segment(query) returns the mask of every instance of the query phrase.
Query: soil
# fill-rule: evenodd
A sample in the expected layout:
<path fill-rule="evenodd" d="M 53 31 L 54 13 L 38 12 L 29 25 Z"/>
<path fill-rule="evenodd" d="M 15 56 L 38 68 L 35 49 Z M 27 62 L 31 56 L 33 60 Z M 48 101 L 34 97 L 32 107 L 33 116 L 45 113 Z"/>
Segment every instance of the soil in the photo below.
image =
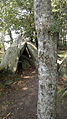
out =
<path fill-rule="evenodd" d="M 7 76 L 3 75 L 0 76 L 0 83 L 1 81 L 3 85 L 0 86 L 0 94 L 1 92 L 0 97 L 0 119 L 37 119 L 37 97 L 38 87 L 37 72 L 34 68 L 30 68 L 29 70 L 19 73 L 16 75 L 11 75 Z M 66 98 L 63 99 L 59 100 L 58 99 L 59 106 L 57 106 L 58 109 L 57 114 L 59 118 L 56 119 L 67 119 L 66 116 L 67 118 L 67 112 L 66 114 L 67 106 L 66 108 L 67 102 Z M 67 79 L 62 79 L 58 81 L 58 90 L 64 87 L 65 86 L 66 86 Z M 60 118 L 61 117 L 63 118 Z"/>

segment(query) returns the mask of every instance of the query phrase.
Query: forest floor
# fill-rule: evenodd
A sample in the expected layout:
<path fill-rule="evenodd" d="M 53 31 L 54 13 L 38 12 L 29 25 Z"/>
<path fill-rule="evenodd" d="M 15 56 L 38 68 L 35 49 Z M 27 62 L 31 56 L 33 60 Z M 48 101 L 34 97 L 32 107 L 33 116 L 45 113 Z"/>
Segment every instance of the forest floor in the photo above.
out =
<path fill-rule="evenodd" d="M 30 69 L 19 74 L 12 76 L 14 75 L 4 76 L 6 75 L 1 75 L 0 78 L 0 119 L 37 119 L 37 100 L 38 84 L 37 75 L 37 71 L 33 68 L 34 69 Z M 61 97 L 59 98 L 58 96 L 57 107 L 57 112 L 58 118 L 56 119 L 67 119 L 67 102 L 66 97 L 62 98 Z M 58 80 L 58 90 L 62 89 L 67 86 L 67 79 L 66 79 L 63 78 Z"/>

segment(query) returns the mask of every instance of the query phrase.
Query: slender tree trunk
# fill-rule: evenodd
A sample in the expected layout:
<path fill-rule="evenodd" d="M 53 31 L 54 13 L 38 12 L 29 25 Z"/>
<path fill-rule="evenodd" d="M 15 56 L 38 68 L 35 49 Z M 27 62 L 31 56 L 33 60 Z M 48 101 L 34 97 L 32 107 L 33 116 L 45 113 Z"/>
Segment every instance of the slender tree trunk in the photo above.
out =
<path fill-rule="evenodd" d="M 38 65 L 39 63 L 38 68 L 38 75 L 39 83 L 38 96 L 38 100 L 37 111 L 38 119 L 55 119 L 56 114 L 55 111 L 56 106 L 55 104 L 56 98 L 55 100 L 56 94 L 56 76 L 57 70 L 56 55 L 57 45 L 56 34 L 52 34 L 50 30 L 50 27 L 52 23 L 51 10 L 51 1 L 49 0 L 35 0 L 34 3 L 34 7 L 35 23 L 37 32 L 38 40 Z"/>
<path fill-rule="evenodd" d="M 9 28 L 8 31 L 10 38 L 10 44 L 14 43 L 13 42 L 13 39 L 11 30 Z"/>
<path fill-rule="evenodd" d="M 38 42 L 37 33 L 35 31 L 35 38 L 36 36 L 35 40 L 37 49 L 38 49 Z"/>

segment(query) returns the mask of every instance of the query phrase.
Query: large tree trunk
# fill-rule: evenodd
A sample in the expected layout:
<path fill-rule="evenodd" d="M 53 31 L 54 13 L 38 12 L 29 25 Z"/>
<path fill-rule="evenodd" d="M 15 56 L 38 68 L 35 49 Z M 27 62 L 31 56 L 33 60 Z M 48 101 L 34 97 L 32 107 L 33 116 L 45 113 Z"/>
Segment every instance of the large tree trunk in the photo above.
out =
<path fill-rule="evenodd" d="M 57 43 L 56 38 L 56 34 L 52 34 L 50 30 L 50 27 L 52 23 L 51 8 L 51 4 L 50 0 L 35 0 L 34 3 L 34 7 L 35 23 L 37 32 L 38 40 L 38 65 L 39 63 L 38 70 L 39 87 L 38 92 L 38 100 L 37 111 L 38 119 L 55 119 L 56 114 L 55 113 L 55 102 L 56 98 L 55 100 L 56 94 L 56 78 L 57 68 L 56 57 Z"/>

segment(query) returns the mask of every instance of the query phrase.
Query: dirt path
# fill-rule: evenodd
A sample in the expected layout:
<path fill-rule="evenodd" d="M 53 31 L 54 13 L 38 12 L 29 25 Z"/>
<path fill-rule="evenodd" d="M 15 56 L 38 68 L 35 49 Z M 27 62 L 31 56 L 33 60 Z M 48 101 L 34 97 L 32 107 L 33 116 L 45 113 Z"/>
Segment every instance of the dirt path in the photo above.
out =
<path fill-rule="evenodd" d="M 34 70 L 30 71 L 32 70 L 25 72 L 14 79 L 12 80 L 15 80 L 14 83 L 11 84 L 11 87 L 7 86 L 7 87 L 4 92 L 4 94 L 5 95 L 1 96 L 0 101 L 0 119 L 36 119 L 36 114 L 37 98 L 37 86 L 36 71 Z M 7 79 L 10 80 L 10 78 Z"/>
<path fill-rule="evenodd" d="M 0 87 L 0 92 L 2 92 L 2 95 L 0 95 L 0 119 L 37 119 L 37 114 L 36 116 L 37 110 L 37 93 L 38 88 L 37 84 L 38 86 L 37 74 L 35 70 L 36 69 L 31 69 L 28 71 L 26 71 L 22 73 L 17 75 L 18 76 L 0 76 L 0 83 L 1 81 L 3 82 L 5 81 L 6 82 L 6 86 L 1 89 Z M 57 109 L 57 113 L 58 117 L 57 119 L 67 119 L 67 100 L 66 98 L 61 99 L 58 97 Z M 58 89 L 61 89 L 67 86 L 67 79 L 62 79 L 58 81 Z M 2 90 L 3 88 L 3 92 Z"/>

